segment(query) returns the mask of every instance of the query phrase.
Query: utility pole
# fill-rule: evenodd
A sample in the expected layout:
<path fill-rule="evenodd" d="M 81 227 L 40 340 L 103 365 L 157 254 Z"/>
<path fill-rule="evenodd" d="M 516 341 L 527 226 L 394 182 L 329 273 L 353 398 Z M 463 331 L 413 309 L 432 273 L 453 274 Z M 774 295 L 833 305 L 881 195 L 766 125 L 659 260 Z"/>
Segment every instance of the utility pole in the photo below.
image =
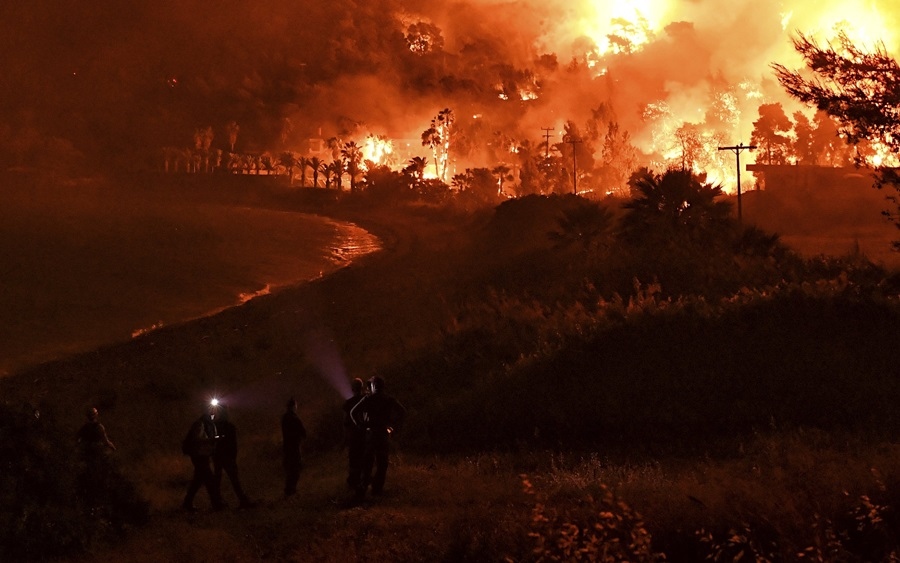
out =
<path fill-rule="evenodd" d="M 581 140 L 575 138 L 570 136 L 569 139 L 564 141 L 566 143 L 572 145 L 573 155 L 573 193 L 577 196 L 577 169 L 576 154 L 575 145 L 582 142 Z"/>
<path fill-rule="evenodd" d="M 544 133 L 546 150 L 545 155 L 546 158 L 549 158 L 549 144 L 550 132 L 554 131 L 554 129 L 552 128 L 541 128 Z"/>
<path fill-rule="evenodd" d="M 718 151 L 729 150 L 736 154 L 737 176 L 737 190 L 738 216 L 739 222 L 742 222 L 741 184 L 740 171 L 740 153 L 744 150 L 753 150 L 758 147 L 754 145 L 749 145 L 745 146 L 741 141 L 737 146 L 718 147 Z"/>

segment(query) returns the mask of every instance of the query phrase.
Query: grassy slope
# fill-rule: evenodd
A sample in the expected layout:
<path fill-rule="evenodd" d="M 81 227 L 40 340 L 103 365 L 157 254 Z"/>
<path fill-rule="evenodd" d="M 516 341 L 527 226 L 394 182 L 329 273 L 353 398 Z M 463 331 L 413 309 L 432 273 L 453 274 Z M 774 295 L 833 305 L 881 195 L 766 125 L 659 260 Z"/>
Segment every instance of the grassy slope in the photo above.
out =
<path fill-rule="evenodd" d="M 98 404 L 110 435 L 119 444 L 118 460 L 138 481 L 156 517 L 123 548 L 120 557 L 154 560 L 223 560 L 263 557 L 291 557 L 292 552 L 315 541 L 309 534 L 323 529 L 326 545 L 330 532 L 344 538 L 356 525 L 394 526 L 365 510 L 342 511 L 336 506 L 343 502 L 343 459 L 339 455 L 309 456 L 303 486 L 309 491 L 292 504 L 277 502 L 281 486 L 278 421 L 285 399 L 293 395 L 299 400 L 301 417 L 312 427 L 323 412 L 338 408 L 342 399 L 322 375 L 343 367 L 350 376 L 368 377 L 374 369 L 416 347 L 423 334 L 433 335 L 443 308 L 441 287 L 459 273 L 441 256 L 453 230 L 464 227 L 459 221 L 428 213 L 360 213 L 345 209 L 346 219 L 356 219 L 384 239 L 388 251 L 362 260 L 328 278 L 257 299 L 213 317 L 163 329 L 123 344 L 38 367 L 0 381 L 5 403 L 38 405 L 45 415 L 61 422 L 64 432 L 76 432 L 85 405 Z M 252 512 L 203 515 L 191 520 L 176 513 L 191 471 L 177 444 L 214 389 L 232 405 L 231 412 L 241 434 L 241 466 L 246 489 L 263 504 Z M 386 504 L 400 503 L 406 508 L 386 510 L 415 528 L 445 521 L 448 513 L 431 509 L 442 505 L 415 485 L 430 474 L 415 464 L 390 480 L 404 486 Z M 369 539 L 393 550 L 414 550 L 374 531 Z M 458 502 L 477 502 L 486 496 L 475 487 Z M 407 500 L 430 514 L 427 518 L 409 514 Z M 428 492 L 449 499 L 457 495 L 436 489 Z M 516 491 L 516 480 L 503 480 Z M 293 202 L 270 203 L 294 207 Z M 341 362 L 328 364 L 337 355 Z M 447 537 L 436 540 L 446 546 Z M 334 560 L 346 560 L 338 552 Z"/>
<path fill-rule="evenodd" d="M 668 533 L 713 524 L 727 525 L 763 518 L 781 535 L 788 535 L 799 517 L 836 508 L 883 483 L 900 482 L 900 456 L 892 445 L 842 445 L 839 438 L 794 434 L 747 444 L 744 455 L 730 461 L 664 459 L 633 465 L 599 455 L 534 452 L 517 456 L 427 457 L 402 452 L 391 471 L 387 497 L 360 507 L 345 507 L 342 453 L 318 451 L 307 456 L 299 498 L 286 502 L 279 499 L 281 475 L 277 421 L 286 396 L 295 395 L 301 403 L 301 417 L 311 425 L 322 413 L 335 411 L 341 398 L 322 378 L 321 359 L 337 351 L 350 378 L 413 356 L 445 324 L 446 301 L 454 284 L 477 273 L 478 263 L 459 264 L 452 234 L 478 227 L 470 221 L 431 212 L 408 213 L 330 208 L 325 202 L 319 209 L 359 223 L 384 237 L 388 249 L 322 280 L 265 297 L 211 318 L 164 329 L 124 344 L 37 368 L 0 382 L 6 403 L 36 403 L 74 434 L 84 405 L 97 403 L 112 437 L 119 445 L 118 460 L 138 481 L 154 512 L 149 526 L 132 532 L 125 543 L 99 550 L 88 559 L 145 561 L 348 560 L 497 560 L 505 554 L 522 555 L 531 499 L 521 493 L 519 471 L 531 472 L 536 483 L 564 502 L 580 498 L 600 481 L 610 484 L 632 505 L 647 516 L 647 526 L 664 542 Z M 213 388 L 228 399 L 241 435 L 241 467 L 247 491 L 261 501 L 257 509 L 187 516 L 177 512 L 190 472 L 188 461 L 177 452 L 179 440 Z M 808 527 L 789 536 L 814 540 Z M 279 200 L 277 206 L 295 206 L 291 200 Z M 870 471 L 877 467 L 880 481 Z"/>

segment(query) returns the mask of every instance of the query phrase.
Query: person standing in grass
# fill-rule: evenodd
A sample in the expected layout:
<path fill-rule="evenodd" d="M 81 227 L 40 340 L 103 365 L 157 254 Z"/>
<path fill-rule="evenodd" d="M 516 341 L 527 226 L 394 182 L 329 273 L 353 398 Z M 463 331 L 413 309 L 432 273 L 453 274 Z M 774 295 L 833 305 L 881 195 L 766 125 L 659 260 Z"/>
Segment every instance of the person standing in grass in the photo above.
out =
<path fill-rule="evenodd" d="M 216 419 L 216 426 L 218 438 L 213 456 L 213 463 L 216 485 L 220 492 L 223 472 L 227 475 L 238 498 L 240 508 L 250 508 L 253 504 L 244 492 L 239 477 L 237 463 L 237 431 L 228 414 L 228 410 L 224 404 L 219 404 Z"/>
<path fill-rule="evenodd" d="M 193 476 L 181 507 L 188 512 L 195 511 L 193 501 L 201 486 L 205 487 L 210 497 L 211 503 L 214 510 L 221 510 L 224 506 L 211 466 L 211 459 L 215 451 L 217 432 L 215 421 L 217 407 L 211 403 L 207 408 L 207 412 L 192 424 L 182 444 L 182 452 L 190 457 L 194 470 Z"/>
<path fill-rule="evenodd" d="M 86 412 L 86 421 L 76 434 L 76 440 L 81 449 L 84 465 L 84 469 L 79 478 L 80 490 L 84 497 L 86 504 L 92 509 L 109 499 L 108 490 L 115 473 L 112 462 L 107 453 L 117 450 L 115 444 L 109 439 L 104 426 L 99 420 L 99 410 L 94 407 L 89 407 Z"/>
<path fill-rule="evenodd" d="M 283 463 L 285 471 L 285 479 L 284 494 L 286 498 L 296 494 L 296 489 L 301 467 L 301 453 L 300 446 L 301 442 L 306 436 L 306 431 L 297 413 L 297 401 L 292 397 L 287 403 L 286 410 L 281 420 L 283 444 Z"/>
<path fill-rule="evenodd" d="M 343 403 L 344 419 L 345 441 L 348 448 L 348 471 L 347 484 L 350 489 L 354 491 L 359 487 L 362 475 L 365 447 L 366 432 L 364 428 L 355 424 L 350 414 L 352 410 L 365 396 L 364 391 L 365 384 L 361 378 L 354 378 L 351 383 L 353 395 Z"/>
<path fill-rule="evenodd" d="M 383 377 L 375 376 L 370 379 L 371 392 L 358 402 L 351 410 L 350 416 L 355 425 L 365 429 L 366 434 L 362 478 L 356 492 L 357 499 L 363 498 L 369 486 L 373 495 L 381 495 L 384 486 L 389 462 L 389 439 L 394 430 L 402 425 L 406 410 L 400 402 L 385 393 Z"/>
<path fill-rule="evenodd" d="M 109 450 L 116 450 L 116 447 L 108 437 L 104 425 L 99 422 L 99 413 L 98 409 L 94 407 L 87 408 L 86 416 L 87 420 L 79 430 L 76 435 L 76 439 L 78 443 L 82 448 L 84 454 L 87 459 L 92 459 L 102 455 Z"/>

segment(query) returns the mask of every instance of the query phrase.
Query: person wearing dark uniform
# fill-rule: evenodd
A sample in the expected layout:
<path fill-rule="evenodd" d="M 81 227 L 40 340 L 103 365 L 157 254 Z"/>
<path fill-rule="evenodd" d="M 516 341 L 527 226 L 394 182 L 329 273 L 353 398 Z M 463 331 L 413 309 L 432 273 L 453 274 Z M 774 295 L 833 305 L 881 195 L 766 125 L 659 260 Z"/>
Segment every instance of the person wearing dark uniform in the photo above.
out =
<path fill-rule="evenodd" d="M 281 420 L 283 444 L 283 463 L 285 471 L 284 497 L 295 495 L 301 467 L 301 456 L 300 443 L 306 436 L 306 431 L 297 414 L 297 402 L 292 397 L 287 403 L 286 410 Z"/>
<path fill-rule="evenodd" d="M 80 428 L 76 435 L 76 439 L 82 450 L 86 458 L 93 458 L 102 455 L 109 450 L 116 450 L 116 446 L 112 443 L 108 437 L 104 426 L 99 421 L 99 411 L 94 407 L 90 407 L 86 413 L 87 420 L 84 425 Z"/>
<path fill-rule="evenodd" d="M 76 435 L 76 440 L 81 450 L 84 465 L 84 469 L 79 478 L 80 490 L 84 497 L 86 504 L 92 508 L 98 505 L 102 505 L 108 498 L 108 491 L 114 472 L 112 461 L 108 455 L 110 451 L 115 451 L 116 447 L 108 437 L 104 426 L 99 420 L 99 411 L 94 407 L 89 407 L 86 412 L 87 420 L 78 431 Z"/>
<path fill-rule="evenodd" d="M 237 433 L 235 425 L 231 422 L 225 405 L 218 404 L 218 413 L 215 420 L 218 439 L 216 445 L 213 456 L 213 463 L 216 485 L 221 495 L 221 487 L 223 471 L 227 475 L 238 498 L 240 508 L 249 508 L 253 504 L 245 494 L 240 481 L 237 464 Z"/>
<path fill-rule="evenodd" d="M 215 452 L 217 433 L 215 421 L 217 410 L 216 406 L 210 404 L 206 413 L 194 422 L 184 440 L 182 448 L 184 453 L 190 457 L 194 470 L 193 476 L 182 504 L 183 509 L 190 512 L 194 511 L 193 501 L 201 486 L 205 487 L 209 496 L 214 510 L 221 510 L 224 506 L 211 466 L 211 459 Z"/>
<path fill-rule="evenodd" d="M 364 396 L 364 381 L 359 378 L 354 378 L 351 383 L 353 395 L 343 403 L 345 441 L 348 448 L 348 472 L 347 483 L 349 488 L 355 491 L 360 485 L 362 476 L 366 433 L 364 428 L 356 425 L 350 415 L 351 411 Z"/>
<path fill-rule="evenodd" d="M 384 380 L 380 377 L 376 376 L 370 379 L 371 392 L 360 400 L 351 410 L 350 416 L 355 425 L 365 429 L 366 434 L 362 478 L 356 492 L 357 498 L 363 498 L 369 486 L 373 495 L 380 495 L 383 490 L 389 463 L 389 437 L 402 423 L 406 413 L 405 408 L 395 399 L 384 392 Z"/>

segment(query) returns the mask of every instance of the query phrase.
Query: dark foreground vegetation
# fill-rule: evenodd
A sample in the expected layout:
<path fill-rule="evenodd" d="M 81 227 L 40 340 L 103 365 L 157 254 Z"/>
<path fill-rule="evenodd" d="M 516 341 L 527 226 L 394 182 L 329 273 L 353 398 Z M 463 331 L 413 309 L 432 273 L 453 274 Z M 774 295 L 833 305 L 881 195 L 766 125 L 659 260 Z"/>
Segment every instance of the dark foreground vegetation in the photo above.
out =
<path fill-rule="evenodd" d="M 738 224 L 718 191 L 683 172 L 638 175 L 633 200 L 593 202 L 573 196 L 529 196 L 476 212 L 406 200 L 377 203 L 365 195 L 259 189 L 252 195 L 216 191 L 240 203 L 319 212 L 358 222 L 384 238 L 387 249 L 327 278 L 256 300 L 213 317 L 143 335 L 128 343 L 31 369 L 0 381 L 4 400 L 0 410 L 0 558 L 100 560 L 543 561 L 890 561 L 900 556 L 900 414 L 900 366 L 897 361 L 900 279 L 862 256 L 802 257 L 771 233 Z M 325 381 L 335 371 L 344 377 L 382 375 L 409 410 L 384 497 L 357 507 L 346 504 L 339 396 Z M 188 515 L 177 512 L 190 472 L 177 444 L 212 389 L 223 395 L 239 428 L 245 488 L 261 502 L 252 510 Z M 78 477 L 84 470 L 71 438 L 90 404 L 97 405 L 118 448 L 104 474 L 107 496 L 88 503 Z M 277 418 L 285 397 L 295 394 L 310 432 L 299 499 L 281 501 Z M 142 189 L 180 189 L 186 198 L 209 198 L 209 187 L 188 183 Z"/>

